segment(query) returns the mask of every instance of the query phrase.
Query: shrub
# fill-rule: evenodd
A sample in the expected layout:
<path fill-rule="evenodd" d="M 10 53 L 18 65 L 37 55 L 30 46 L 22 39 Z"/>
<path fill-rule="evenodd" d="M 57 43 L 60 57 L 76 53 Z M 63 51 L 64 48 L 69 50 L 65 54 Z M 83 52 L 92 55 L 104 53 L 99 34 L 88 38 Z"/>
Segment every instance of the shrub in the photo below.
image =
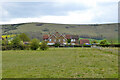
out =
<path fill-rule="evenodd" d="M 20 38 L 18 36 L 14 38 L 11 42 L 11 46 L 12 46 L 14 50 L 19 49 L 21 49 L 22 44 Z"/>
<path fill-rule="evenodd" d="M 2 40 L 1 44 L 2 42 L 2 46 L 8 45 L 8 40 Z"/>
<path fill-rule="evenodd" d="M 31 42 L 31 46 L 30 46 L 32 50 L 37 50 L 39 47 L 39 40 L 37 39 L 33 39 Z"/>
<path fill-rule="evenodd" d="M 2 40 L 2 46 L 5 46 L 6 44 L 5 40 Z"/>
<path fill-rule="evenodd" d="M 102 40 L 100 43 L 100 45 L 107 45 L 107 40 Z"/>
<path fill-rule="evenodd" d="M 58 42 L 54 44 L 55 47 L 59 47 L 60 45 L 60 43 Z"/>
<path fill-rule="evenodd" d="M 71 39 L 67 39 L 67 42 L 70 43 L 71 43 Z"/>
<path fill-rule="evenodd" d="M 6 46 L 2 46 L 2 50 L 12 50 L 13 48 L 13 46 L 11 45 L 4 45 Z"/>
<path fill-rule="evenodd" d="M 5 50 L 7 50 L 6 46 L 2 46 L 2 51 Z"/>
<path fill-rule="evenodd" d="M 24 50 L 29 50 L 30 49 L 30 45 L 24 45 Z"/>
<path fill-rule="evenodd" d="M 44 40 L 41 44 L 40 49 L 43 50 L 47 50 L 48 48 L 48 46 L 46 42 Z"/>

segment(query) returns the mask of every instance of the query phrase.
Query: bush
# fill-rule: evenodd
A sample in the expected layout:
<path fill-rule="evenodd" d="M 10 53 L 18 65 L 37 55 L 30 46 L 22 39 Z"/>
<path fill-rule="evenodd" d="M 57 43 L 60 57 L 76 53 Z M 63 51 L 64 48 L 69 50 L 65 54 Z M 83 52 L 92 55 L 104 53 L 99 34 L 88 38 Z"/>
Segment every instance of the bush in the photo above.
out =
<path fill-rule="evenodd" d="M 30 49 L 30 45 L 24 45 L 24 50 L 29 50 Z"/>
<path fill-rule="evenodd" d="M 83 47 L 91 47 L 91 45 L 83 45 Z"/>
<path fill-rule="evenodd" d="M 2 46 L 2 50 L 12 50 L 13 48 L 13 46 L 11 45 L 4 45 L 6 46 Z"/>
<path fill-rule="evenodd" d="M 6 46 L 2 46 L 2 51 L 7 50 Z"/>
<path fill-rule="evenodd" d="M 31 46 L 30 46 L 32 50 L 37 50 L 39 47 L 39 40 L 37 39 L 33 39 L 31 42 Z"/>
<path fill-rule="evenodd" d="M 25 45 L 21 40 L 19 37 L 19 36 L 16 37 L 12 39 L 14 40 L 10 41 L 6 40 L 2 40 L 2 50 L 23 50 L 27 49 L 27 50 L 31 47 L 29 45 Z"/>
<path fill-rule="evenodd" d="M 2 46 L 8 45 L 8 40 L 2 40 L 1 44 L 2 42 Z"/>
<path fill-rule="evenodd" d="M 15 37 L 11 42 L 11 45 L 14 50 L 21 49 L 22 48 L 22 44 L 20 38 L 19 37 Z"/>
<path fill-rule="evenodd" d="M 55 43 L 54 45 L 55 47 L 59 47 L 60 45 L 60 43 Z"/>
<path fill-rule="evenodd" d="M 44 40 L 41 44 L 40 49 L 43 50 L 47 50 L 48 48 L 48 46 L 46 42 Z"/>
<path fill-rule="evenodd" d="M 100 43 L 100 45 L 107 45 L 108 44 L 107 40 L 102 40 Z"/>
<path fill-rule="evenodd" d="M 70 43 L 71 43 L 71 39 L 67 39 L 67 42 Z"/>

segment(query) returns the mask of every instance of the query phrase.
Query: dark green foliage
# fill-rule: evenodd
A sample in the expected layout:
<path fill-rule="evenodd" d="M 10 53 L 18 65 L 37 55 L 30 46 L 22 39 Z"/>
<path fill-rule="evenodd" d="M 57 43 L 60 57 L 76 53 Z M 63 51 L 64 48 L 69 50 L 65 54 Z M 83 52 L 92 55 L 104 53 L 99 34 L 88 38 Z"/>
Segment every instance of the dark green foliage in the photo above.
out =
<path fill-rule="evenodd" d="M 26 41 L 30 41 L 29 37 L 24 33 L 21 33 L 19 36 L 20 38 L 23 42 Z"/>
<path fill-rule="evenodd" d="M 19 48 L 21 50 L 29 50 L 30 49 L 30 45 L 21 44 Z"/>
<path fill-rule="evenodd" d="M 59 47 L 60 45 L 60 43 L 58 42 L 54 44 L 55 47 Z"/>
<path fill-rule="evenodd" d="M 67 42 L 70 43 L 71 43 L 71 39 L 67 39 Z"/>
<path fill-rule="evenodd" d="M 2 46 L 5 46 L 6 45 L 6 41 L 4 40 L 2 40 Z"/>
<path fill-rule="evenodd" d="M 91 45 L 85 45 L 84 43 L 83 47 L 91 47 Z"/>
<path fill-rule="evenodd" d="M 12 50 L 13 48 L 13 46 L 11 45 L 5 45 L 7 46 L 2 46 L 2 50 Z"/>
<path fill-rule="evenodd" d="M 10 45 L 2 46 L 2 50 L 29 50 L 30 48 L 30 46 L 29 45 L 22 44 L 18 45 L 17 46 L 15 45 Z"/>
<path fill-rule="evenodd" d="M 106 45 L 107 44 L 107 40 L 103 40 L 99 43 L 102 45 Z"/>
<path fill-rule="evenodd" d="M 18 36 L 14 38 L 13 39 L 11 42 L 12 42 L 12 45 L 20 45 L 20 41 L 21 41 L 19 37 Z"/>
<path fill-rule="evenodd" d="M 17 27 L 21 26 L 19 25 L 24 25 L 22 23 L 20 24 L 16 24 L 6 25 L 2 25 L 2 31 L 6 34 L 8 34 L 4 32 L 8 32 L 8 31 L 17 29 Z M 11 26 L 12 26 L 12 27 L 11 28 Z"/>
<path fill-rule="evenodd" d="M 30 45 L 24 45 L 24 50 L 29 50 L 30 49 Z"/>
<path fill-rule="evenodd" d="M 21 40 L 18 36 L 14 38 L 13 39 L 11 42 L 12 44 L 11 45 L 14 50 L 19 49 L 23 49 L 23 43 L 22 45 Z"/>
<path fill-rule="evenodd" d="M 33 50 L 37 50 L 39 47 L 39 40 L 37 39 L 33 39 L 31 42 L 31 49 Z"/>
<path fill-rule="evenodd" d="M 7 40 L 2 40 L 2 46 L 4 46 L 8 45 L 8 40 L 6 39 Z"/>
<path fill-rule="evenodd" d="M 7 40 L 2 40 L 2 50 L 10 50 L 15 49 L 13 50 L 18 49 L 20 49 L 20 45 L 21 46 L 19 37 L 17 37 L 13 38 L 13 40 L 11 42 L 11 44 L 8 44 L 8 40 L 6 39 Z"/>
<path fill-rule="evenodd" d="M 48 46 L 46 42 L 44 40 L 41 44 L 40 49 L 43 50 L 47 50 L 48 48 Z"/>

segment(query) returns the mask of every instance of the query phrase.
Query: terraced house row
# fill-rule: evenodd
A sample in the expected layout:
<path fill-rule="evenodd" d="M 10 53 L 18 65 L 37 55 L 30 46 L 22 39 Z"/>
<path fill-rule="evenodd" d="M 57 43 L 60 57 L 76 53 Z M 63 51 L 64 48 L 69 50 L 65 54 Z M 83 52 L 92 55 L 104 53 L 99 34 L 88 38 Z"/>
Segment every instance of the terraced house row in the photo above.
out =
<path fill-rule="evenodd" d="M 54 45 L 56 43 L 60 43 L 60 45 L 66 45 L 67 43 L 73 45 L 86 44 L 90 44 L 89 40 L 87 39 L 81 39 L 79 42 L 79 36 L 77 35 L 71 35 L 65 34 L 61 34 L 57 32 L 52 34 L 47 34 L 43 35 L 43 40 L 48 42 L 48 45 Z M 70 40 L 70 43 L 68 43 L 68 40 Z"/>

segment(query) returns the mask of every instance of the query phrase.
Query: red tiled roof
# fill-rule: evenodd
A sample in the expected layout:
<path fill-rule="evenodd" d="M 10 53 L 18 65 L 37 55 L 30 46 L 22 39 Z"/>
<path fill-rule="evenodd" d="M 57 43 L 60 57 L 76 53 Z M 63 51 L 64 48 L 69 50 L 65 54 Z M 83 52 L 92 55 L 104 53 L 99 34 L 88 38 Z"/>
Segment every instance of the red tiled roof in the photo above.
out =
<path fill-rule="evenodd" d="M 79 36 L 77 35 L 71 35 L 71 38 L 74 39 L 79 39 Z"/>
<path fill-rule="evenodd" d="M 43 39 L 48 39 L 50 37 L 47 35 L 43 35 Z"/>
<path fill-rule="evenodd" d="M 89 40 L 87 39 L 80 39 L 80 44 L 89 43 Z"/>
<path fill-rule="evenodd" d="M 70 39 L 72 37 L 69 35 L 65 35 L 66 39 Z"/>

